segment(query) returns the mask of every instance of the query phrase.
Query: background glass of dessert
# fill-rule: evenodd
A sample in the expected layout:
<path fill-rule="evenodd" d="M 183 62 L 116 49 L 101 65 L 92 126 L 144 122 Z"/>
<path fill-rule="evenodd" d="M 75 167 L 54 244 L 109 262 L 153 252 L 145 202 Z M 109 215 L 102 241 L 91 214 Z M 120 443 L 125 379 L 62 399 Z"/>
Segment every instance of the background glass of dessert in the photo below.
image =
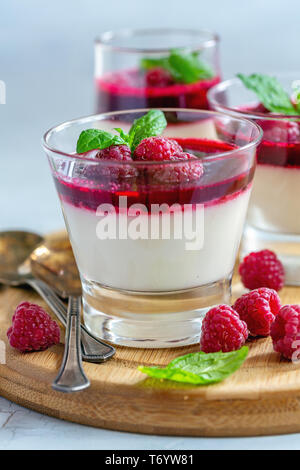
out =
<path fill-rule="evenodd" d="M 95 76 L 96 98 L 96 112 L 102 112 L 131 109 L 169 107 L 207 109 L 207 90 L 220 81 L 219 42 L 218 36 L 208 31 L 177 29 L 147 29 L 145 30 L 126 30 L 118 32 L 107 32 L 101 35 L 95 44 Z"/>
<path fill-rule="evenodd" d="M 300 285 L 300 142 L 300 116 L 289 116 L 271 113 L 259 102 L 257 96 L 237 78 L 222 82 L 209 91 L 208 98 L 211 108 L 220 111 L 228 113 L 233 116 L 251 119 L 261 126 L 263 133 L 263 139 L 257 150 L 257 168 L 254 180 L 254 184 L 247 217 L 247 224 L 241 248 L 241 257 L 250 252 L 268 248 L 274 250 L 279 256 L 285 267 L 287 284 Z M 296 74 L 274 74 L 286 90 L 292 90 L 292 85 L 297 78 Z"/>
<path fill-rule="evenodd" d="M 85 324 L 93 334 L 116 344 L 138 347 L 177 347 L 198 342 L 201 328 L 201 320 L 209 307 L 222 303 L 230 303 L 232 274 L 246 215 L 256 163 L 255 158 L 256 148 L 261 137 L 261 129 L 254 122 L 208 111 L 168 109 L 164 114 L 170 119 L 163 135 L 175 138 L 185 151 L 199 157 L 188 161 L 117 161 L 97 159 L 97 149 L 84 154 L 76 154 L 76 141 L 81 132 L 88 128 L 104 129 L 114 133 L 114 128 L 121 128 L 126 132 L 134 120 L 145 114 L 147 110 L 102 114 L 68 122 L 50 130 L 44 137 L 44 144 L 62 207 L 68 232 L 82 280 Z M 116 218 L 116 236 L 99 237 L 99 221 L 111 216 Z M 138 219 L 147 225 L 146 235 L 130 236 L 128 226 Z M 108 212 L 98 207 L 103 203 L 113 207 L 113 213 Z M 137 214 L 130 212 L 134 204 L 142 205 Z M 162 227 L 169 222 L 169 233 L 165 236 Z M 192 224 L 192 232 L 186 232 L 187 220 Z M 161 206 L 158 212 L 153 210 L 155 204 Z M 121 201 L 121 197 L 126 197 L 126 208 Z"/>

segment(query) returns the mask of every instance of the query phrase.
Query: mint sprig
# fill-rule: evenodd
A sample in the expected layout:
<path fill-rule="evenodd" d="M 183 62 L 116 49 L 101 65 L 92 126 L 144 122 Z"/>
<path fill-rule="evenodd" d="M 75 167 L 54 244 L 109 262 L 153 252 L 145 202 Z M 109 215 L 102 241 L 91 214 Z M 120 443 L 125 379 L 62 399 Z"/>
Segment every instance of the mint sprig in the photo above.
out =
<path fill-rule="evenodd" d="M 140 142 L 144 139 L 149 137 L 161 135 L 163 131 L 167 126 L 167 122 L 165 116 L 163 112 L 157 109 L 151 110 L 145 115 L 140 118 L 135 120 L 129 132 L 128 137 L 128 144 L 133 151 Z"/>
<path fill-rule="evenodd" d="M 219 382 L 223 380 L 236 371 L 244 362 L 248 354 L 249 348 L 244 346 L 237 351 L 222 353 L 224 352 L 208 353 L 200 352 L 188 354 L 177 358 L 172 361 L 164 368 L 155 367 L 139 366 L 138 369 L 149 376 L 160 379 L 166 379 L 178 382 L 196 385 L 206 385 Z"/>
<path fill-rule="evenodd" d="M 153 68 L 160 67 L 168 71 L 171 75 L 175 82 L 185 83 L 187 84 L 196 82 L 202 79 L 212 78 L 214 74 L 212 70 L 205 62 L 200 59 L 198 52 L 190 52 L 185 49 L 173 49 L 168 57 L 160 58 L 143 58 L 140 63 L 141 68 L 145 70 L 149 70 Z"/>
<path fill-rule="evenodd" d="M 130 129 L 128 134 L 124 132 L 121 128 L 114 128 L 120 135 L 113 134 L 109 132 L 97 129 L 89 129 L 82 131 L 78 139 L 76 149 L 77 153 L 84 153 L 94 149 L 103 149 L 111 146 L 112 145 L 128 145 L 133 152 L 138 144 L 144 139 L 149 137 L 161 135 L 167 124 L 167 123 L 164 113 L 158 109 L 153 109 L 138 119 L 136 119 Z"/>
<path fill-rule="evenodd" d="M 295 108 L 292 103 L 289 94 L 284 89 L 278 80 L 274 77 L 261 74 L 254 74 L 247 76 L 241 73 L 237 75 L 246 87 L 256 93 L 260 101 L 264 106 L 270 112 L 288 115 L 300 115 L 300 106 Z"/>

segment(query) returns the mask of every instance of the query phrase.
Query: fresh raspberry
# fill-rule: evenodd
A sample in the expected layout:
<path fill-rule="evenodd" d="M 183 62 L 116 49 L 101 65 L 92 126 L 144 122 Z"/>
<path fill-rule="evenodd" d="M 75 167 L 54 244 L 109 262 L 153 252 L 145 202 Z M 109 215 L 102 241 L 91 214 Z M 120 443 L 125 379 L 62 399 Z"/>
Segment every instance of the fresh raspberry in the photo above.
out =
<path fill-rule="evenodd" d="M 270 328 L 281 307 L 281 301 L 276 291 L 268 288 L 259 288 L 243 295 L 237 300 L 233 306 L 233 308 L 239 315 L 241 319 L 246 322 L 249 332 L 251 336 L 268 336 L 270 333 Z"/>
<path fill-rule="evenodd" d="M 149 87 L 158 87 L 162 88 L 174 84 L 174 80 L 172 78 L 171 74 L 166 70 L 162 68 L 158 67 L 157 67 L 147 71 L 146 76 L 146 85 Z"/>
<path fill-rule="evenodd" d="M 140 143 L 136 148 L 134 152 L 134 159 L 141 161 L 169 161 L 174 159 L 176 160 L 175 156 L 183 152 L 182 148 L 175 140 L 164 137 L 159 136 L 155 137 L 150 137 L 143 140 Z"/>
<path fill-rule="evenodd" d="M 94 158 L 98 160 L 112 160 L 120 162 L 120 165 L 98 164 L 100 165 L 88 165 L 85 170 L 84 176 L 91 179 L 108 178 L 116 179 L 123 178 L 130 178 L 135 177 L 137 173 L 135 168 L 130 164 L 132 161 L 130 148 L 126 145 L 114 145 L 104 149 L 98 150 L 95 154 L 95 150 L 88 152 L 83 155 L 89 158 Z M 124 164 L 128 161 L 128 165 Z"/>
<path fill-rule="evenodd" d="M 222 351 L 224 352 L 228 352 L 240 349 L 244 344 L 248 337 L 248 331 L 246 323 L 241 320 L 237 312 L 227 305 L 220 305 L 208 311 L 203 321 L 200 342 L 200 349 L 207 353 Z"/>
<path fill-rule="evenodd" d="M 130 148 L 126 145 L 112 145 L 112 146 L 102 149 L 98 151 L 95 157 L 99 159 L 106 160 L 129 161 L 131 161 L 131 152 Z"/>
<path fill-rule="evenodd" d="M 194 160 L 190 162 L 178 165 L 161 165 L 153 170 L 153 181 L 158 183 L 165 184 L 188 183 L 200 179 L 204 172 L 202 164 L 197 157 L 189 153 L 182 152 L 173 156 L 172 157 L 172 161 L 177 161 Z"/>
<path fill-rule="evenodd" d="M 35 304 L 27 302 L 23 302 L 18 305 L 12 318 L 12 326 L 8 329 L 7 334 L 10 345 L 14 348 L 22 352 L 35 351 L 39 351 L 44 350 L 55 344 L 59 343 L 60 337 L 60 330 L 58 324 L 45 312 L 43 308 Z"/>
<path fill-rule="evenodd" d="M 162 137 L 151 137 L 145 139 L 139 144 L 134 153 L 134 157 L 136 160 L 147 161 L 166 161 L 171 162 L 193 160 L 197 161 L 178 165 L 159 165 L 148 168 L 148 173 L 152 178 L 154 183 L 167 184 L 189 183 L 190 181 L 194 181 L 200 178 L 203 173 L 203 165 L 194 155 L 184 152 L 181 146 L 173 139 Z"/>
<path fill-rule="evenodd" d="M 246 256 L 241 264 L 240 263 L 239 272 L 244 286 L 249 289 L 254 289 L 262 287 L 266 287 L 278 291 L 284 286 L 284 270 L 282 264 L 274 252 L 267 250 L 263 250 L 258 252 L 253 252 Z"/>
<path fill-rule="evenodd" d="M 297 355 L 296 359 L 300 360 L 297 352 L 300 348 L 300 305 L 286 305 L 281 308 L 274 321 L 271 327 L 271 334 L 274 350 L 282 354 L 286 359 L 292 359 L 294 353 Z"/>

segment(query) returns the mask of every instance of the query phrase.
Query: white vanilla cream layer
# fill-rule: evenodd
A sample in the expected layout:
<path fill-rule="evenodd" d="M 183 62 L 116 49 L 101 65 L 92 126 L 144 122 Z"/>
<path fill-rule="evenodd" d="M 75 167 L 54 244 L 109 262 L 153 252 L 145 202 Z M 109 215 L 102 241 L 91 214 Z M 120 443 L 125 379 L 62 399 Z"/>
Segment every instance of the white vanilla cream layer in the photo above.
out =
<path fill-rule="evenodd" d="M 109 287 L 134 291 L 168 291 L 186 289 L 196 287 L 228 278 L 232 272 L 243 229 L 250 193 L 248 189 L 237 196 L 219 204 L 198 207 L 199 223 L 195 233 L 194 246 L 193 240 L 189 240 L 184 236 L 180 239 L 175 239 L 175 231 L 181 223 L 182 212 L 169 213 L 170 221 L 170 239 L 132 239 L 136 231 L 136 226 L 132 225 L 126 239 L 119 239 L 119 235 L 114 239 L 99 239 L 101 216 L 89 210 L 78 208 L 63 201 L 63 210 L 75 256 L 81 275 L 85 278 Z M 129 227 L 134 217 L 127 218 L 125 225 L 120 218 L 128 216 L 124 213 L 117 215 L 117 226 L 124 225 Z M 158 218 L 162 224 L 164 215 L 144 215 L 149 224 L 157 222 Z M 106 217 L 115 217 L 112 213 Z"/>
<path fill-rule="evenodd" d="M 276 166 L 259 164 L 257 167 L 249 206 L 248 217 L 249 224 L 262 230 L 291 234 L 300 234 L 300 169 L 294 168 L 288 168 Z"/>

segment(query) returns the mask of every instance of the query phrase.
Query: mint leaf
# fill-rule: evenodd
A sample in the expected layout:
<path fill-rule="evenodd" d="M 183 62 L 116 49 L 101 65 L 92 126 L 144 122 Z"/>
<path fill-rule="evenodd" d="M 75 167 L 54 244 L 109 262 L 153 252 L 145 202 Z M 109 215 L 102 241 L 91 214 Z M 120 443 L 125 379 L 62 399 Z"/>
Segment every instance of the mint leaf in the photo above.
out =
<path fill-rule="evenodd" d="M 158 109 L 151 110 L 145 115 L 140 118 L 135 120 L 129 132 L 128 137 L 128 144 L 133 152 L 141 140 L 149 137 L 161 135 L 163 131 L 167 127 L 167 122 L 164 113 Z"/>
<path fill-rule="evenodd" d="M 184 49 L 173 49 L 168 57 L 162 58 L 146 58 L 142 59 L 140 64 L 142 69 L 149 70 L 156 67 L 160 67 L 168 71 L 176 82 L 187 83 L 193 83 L 199 80 L 213 77 L 213 72 L 211 68 L 200 59 L 198 52 L 189 52 Z"/>
<path fill-rule="evenodd" d="M 162 68 L 168 71 L 175 82 L 182 82 L 182 75 L 173 67 L 172 66 L 170 62 L 170 57 L 165 57 L 167 58 L 150 59 L 152 58 L 145 58 L 141 60 L 141 68 L 146 70 L 150 70 L 154 68 Z"/>
<path fill-rule="evenodd" d="M 116 130 L 120 135 L 120 136 L 123 140 L 125 142 L 129 145 L 130 140 L 129 135 L 124 132 L 121 128 L 114 128 L 114 130 Z"/>
<path fill-rule="evenodd" d="M 151 70 L 151 69 L 159 67 L 168 70 L 172 75 L 172 73 L 170 69 L 169 59 L 170 58 L 167 57 L 163 58 L 145 58 L 141 59 L 140 65 L 142 69 L 147 70 Z"/>
<path fill-rule="evenodd" d="M 95 129 L 88 129 L 83 131 L 82 131 L 78 139 L 77 143 L 76 152 L 79 153 L 84 153 L 90 150 L 97 149 L 103 149 L 108 147 L 112 145 L 122 145 L 127 143 L 121 136 L 114 135 L 106 131 Z"/>
<path fill-rule="evenodd" d="M 276 78 L 266 75 L 258 74 L 254 74 L 247 76 L 243 74 L 236 74 L 247 88 L 255 92 L 262 104 L 270 111 L 276 113 L 290 115 L 296 115 L 300 112 L 296 110 L 293 105 L 288 94 Z"/>
<path fill-rule="evenodd" d="M 172 361 L 164 368 L 139 366 L 138 369 L 149 376 L 155 378 L 172 380 L 178 382 L 187 383 L 197 385 L 205 385 L 220 382 L 236 371 L 246 359 L 249 349 L 245 346 L 239 350 L 226 353 L 221 352 L 211 353 L 198 352 L 189 354 L 179 357 Z"/>
<path fill-rule="evenodd" d="M 292 83 L 293 97 L 293 101 L 299 114 L 300 114 L 300 80 L 296 80 Z"/>

